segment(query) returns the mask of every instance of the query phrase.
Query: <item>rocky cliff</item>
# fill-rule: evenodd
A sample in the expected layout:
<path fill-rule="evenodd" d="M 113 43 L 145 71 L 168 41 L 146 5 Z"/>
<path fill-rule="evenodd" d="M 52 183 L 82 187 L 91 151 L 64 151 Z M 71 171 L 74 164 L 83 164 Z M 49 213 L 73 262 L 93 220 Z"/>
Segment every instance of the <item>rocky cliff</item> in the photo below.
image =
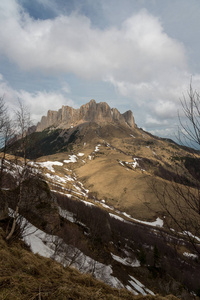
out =
<path fill-rule="evenodd" d="M 97 104 L 95 100 L 91 100 L 90 102 L 82 106 L 78 109 L 74 109 L 68 106 L 62 106 L 62 108 L 57 111 L 53 111 L 49 110 L 47 116 L 43 116 L 37 126 L 36 131 L 41 131 L 51 126 L 54 126 L 58 128 L 68 128 L 86 122 L 106 123 L 110 123 L 117 122 L 123 125 L 129 125 L 132 129 L 135 125 L 133 114 L 130 110 L 122 114 L 115 108 L 111 108 L 107 103 L 103 102 L 98 103 Z"/>
<path fill-rule="evenodd" d="M 56 203 L 56 199 L 51 192 L 48 185 L 45 181 L 35 177 L 23 181 L 21 188 L 21 198 L 19 208 L 19 214 L 26 218 L 32 224 L 48 233 L 52 233 L 58 231 L 60 227 L 60 220 L 57 202 Z M 19 193 L 20 191 L 19 186 L 13 189 L 5 190 L 0 189 L 0 221 L 6 219 L 8 216 L 8 206 L 14 210 L 15 210 L 19 199 Z"/>

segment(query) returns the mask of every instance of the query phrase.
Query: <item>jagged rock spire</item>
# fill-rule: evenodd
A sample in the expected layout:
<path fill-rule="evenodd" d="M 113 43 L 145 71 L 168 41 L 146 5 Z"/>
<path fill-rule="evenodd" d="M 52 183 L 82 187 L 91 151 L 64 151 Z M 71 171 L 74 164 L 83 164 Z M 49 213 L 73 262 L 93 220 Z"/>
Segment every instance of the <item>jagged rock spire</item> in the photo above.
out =
<path fill-rule="evenodd" d="M 115 108 L 111 109 L 109 105 L 105 102 L 96 103 L 96 102 L 93 98 L 90 102 L 83 105 L 78 109 L 74 109 L 68 106 L 62 106 L 62 108 L 57 111 L 53 111 L 49 110 L 47 116 L 43 116 L 37 126 L 37 131 L 41 131 L 51 126 L 54 126 L 58 128 L 70 128 L 71 126 L 75 126 L 85 122 L 108 123 L 118 122 L 119 123 L 130 126 L 132 129 L 135 125 L 134 118 L 132 113 L 130 110 L 122 114 Z"/>

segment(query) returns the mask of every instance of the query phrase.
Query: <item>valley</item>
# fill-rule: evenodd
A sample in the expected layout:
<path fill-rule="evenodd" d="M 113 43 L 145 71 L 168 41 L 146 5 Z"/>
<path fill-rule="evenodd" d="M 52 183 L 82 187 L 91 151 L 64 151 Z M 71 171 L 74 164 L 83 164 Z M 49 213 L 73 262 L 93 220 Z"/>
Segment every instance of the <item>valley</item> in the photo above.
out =
<path fill-rule="evenodd" d="M 171 196 L 176 191 L 180 195 L 190 192 L 190 197 L 198 191 L 195 169 L 190 162 L 198 164 L 200 157 L 198 152 L 193 153 L 191 149 L 179 146 L 172 141 L 155 137 L 139 128 L 133 123 L 129 113 L 129 125 L 119 114 L 117 120 L 111 119 L 112 112 L 105 103 L 96 105 L 99 114 L 92 113 L 93 108 L 96 102 L 92 100 L 82 109 L 88 118 L 91 113 L 95 118 L 90 120 L 80 119 L 77 124 L 74 118 L 72 127 L 71 122 L 51 123 L 50 127 L 44 128 L 44 121 L 34 132 L 27 136 L 26 157 L 26 166 L 30 171 L 29 179 L 24 179 L 24 202 L 30 201 L 30 192 L 37 193 L 37 197 L 32 200 L 37 209 L 33 208 L 25 211 L 21 204 L 19 212 L 26 219 L 21 219 L 19 227 L 26 223 L 20 236 L 33 252 L 56 260 L 65 267 L 74 267 L 84 273 L 90 273 L 94 277 L 105 282 L 115 288 L 126 289 L 134 295 L 150 295 L 156 299 L 157 294 L 164 296 L 171 294 L 182 299 L 193 299 L 197 296 L 200 283 L 199 258 L 199 237 L 195 221 L 199 221 L 199 216 L 193 213 L 192 207 L 187 209 L 187 214 L 190 218 L 191 223 L 185 222 L 185 227 L 176 226 L 187 220 L 182 218 L 182 209 L 178 211 L 175 202 L 171 201 Z M 8 206 L 14 208 L 11 200 L 13 193 L 17 194 L 17 179 L 25 166 L 20 148 L 15 156 L 15 151 L 21 140 L 19 139 L 10 145 L 9 151 L 4 160 L 4 179 L 1 193 L 8 202 Z M 35 178 L 47 183 L 47 186 L 40 185 Z M 51 204 L 44 198 L 44 194 L 51 198 Z M 165 196 L 164 201 L 159 198 L 160 193 Z M 167 212 L 176 212 L 176 219 L 173 218 L 174 214 Z M 180 202 L 180 207 L 184 206 L 184 202 Z M 102 119 L 106 113 L 107 119 Z"/>

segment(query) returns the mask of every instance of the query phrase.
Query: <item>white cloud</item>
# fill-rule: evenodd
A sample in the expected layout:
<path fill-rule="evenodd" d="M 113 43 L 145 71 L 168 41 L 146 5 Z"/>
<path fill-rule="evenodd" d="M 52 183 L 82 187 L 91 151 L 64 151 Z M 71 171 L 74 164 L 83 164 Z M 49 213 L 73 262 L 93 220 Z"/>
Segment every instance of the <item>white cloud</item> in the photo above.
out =
<path fill-rule="evenodd" d="M 156 136 L 170 138 L 178 142 L 177 137 L 177 126 L 175 125 L 172 127 L 168 127 L 158 128 L 151 130 L 148 129 L 148 131 L 152 133 L 152 134 Z"/>
<path fill-rule="evenodd" d="M 150 126 L 154 125 L 155 126 L 162 125 L 160 126 L 167 125 L 168 125 L 166 121 L 167 120 L 162 121 L 155 118 L 150 115 L 147 114 L 146 119 L 146 123 L 150 125 Z"/>
<path fill-rule="evenodd" d="M 74 102 L 70 99 L 65 97 L 63 94 L 59 93 L 42 91 L 38 91 L 34 93 L 29 93 L 26 91 L 22 90 L 19 92 L 17 92 L 18 98 L 23 100 L 30 110 L 32 118 L 33 119 L 34 123 L 41 120 L 40 119 L 42 115 L 46 115 L 48 110 L 57 110 L 61 108 L 63 104 L 64 105 L 74 106 Z"/>
<path fill-rule="evenodd" d="M 110 82 L 120 94 L 129 99 L 134 104 L 139 106 L 156 120 L 176 118 L 180 95 L 187 90 L 191 74 L 187 60 L 187 54 L 183 45 L 166 34 L 160 20 L 143 9 L 124 21 L 119 27 L 112 27 L 104 29 L 93 27 L 88 17 L 75 13 L 68 15 L 60 15 L 53 19 L 41 20 L 32 19 L 15 0 L 1 0 L 0 5 L 0 54 L 4 55 L 14 62 L 21 68 L 27 71 L 38 70 L 48 74 L 72 73 L 85 79 L 95 79 Z M 15 94 L 25 99 L 34 111 L 35 117 L 39 116 L 39 110 L 55 107 L 55 97 L 59 106 L 65 100 L 62 93 L 42 92 L 29 93 L 25 91 L 20 91 Z M 200 88 L 200 77 L 197 73 L 192 79 L 196 86 Z M 69 93 L 70 89 L 67 85 L 63 85 L 63 91 Z M 41 103 L 41 109 L 36 107 L 34 103 Z M 146 117 L 146 124 L 150 123 L 150 118 Z M 43 3 L 47 6 L 47 0 Z"/>
<path fill-rule="evenodd" d="M 69 85 L 65 82 L 66 83 L 63 83 L 62 87 L 62 91 L 66 93 L 67 94 L 71 93 L 71 90 Z"/>
<path fill-rule="evenodd" d="M 84 78 L 94 78 L 102 79 L 112 75 L 116 80 L 131 82 L 147 81 L 158 76 L 173 67 L 179 69 L 183 70 L 186 64 L 184 49 L 182 45 L 165 34 L 159 20 L 146 12 L 142 11 L 125 21 L 119 29 L 115 28 L 111 28 L 104 30 L 100 30 L 96 28 L 92 28 L 90 20 L 86 17 L 82 15 L 72 14 L 68 16 L 61 15 L 54 19 L 44 20 L 34 20 L 30 18 L 14 0 L 3 0 L 0 5 L 0 23 L 1 27 L 0 34 L 1 41 L 0 51 L 11 59 L 25 70 L 38 69 L 45 71 L 54 71 L 71 72 Z M 4 6 L 4 2 L 12 4 Z"/>
<path fill-rule="evenodd" d="M 48 110 L 56 110 L 60 109 L 64 105 L 75 106 L 74 102 L 71 99 L 67 98 L 61 93 L 42 91 L 37 91 L 33 93 L 30 93 L 24 90 L 17 91 L 10 86 L 3 78 L 2 74 L 0 74 L 0 95 L 4 96 L 4 100 L 12 113 L 16 109 L 18 105 L 18 100 L 22 101 L 26 107 L 30 110 L 31 114 L 31 118 L 34 123 L 37 123 L 40 119 L 42 115 L 46 115 Z"/>

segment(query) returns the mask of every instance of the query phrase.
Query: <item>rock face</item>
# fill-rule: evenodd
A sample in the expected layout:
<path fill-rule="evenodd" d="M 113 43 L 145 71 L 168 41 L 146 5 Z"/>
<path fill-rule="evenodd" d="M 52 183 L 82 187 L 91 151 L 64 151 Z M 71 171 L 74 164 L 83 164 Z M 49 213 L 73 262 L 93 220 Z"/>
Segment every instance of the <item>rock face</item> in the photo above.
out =
<path fill-rule="evenodd" d="M 23 182 L 22 197 L 22 201 L 20 205 L 20 210 L 24 216 L 28 218 L 32 223 L 36 224 L 36 226 L 41 228 L 49 233 L 56 232 L 59 228 L 60 222 L 58 208 L 56 200 L 51 193 L 48 184 L 44 181 L 40 180 L 36 178 L 32 178 Z"/>
<path fill-rule="evenodd" d="M 37 227 L 43 230 L 48 233 L 54 233 L 59 230 L 60 226 L 60 220 L 58 206 L 55 198 L 52 194 L 47 183 L 44 181 L 36 177 L 34 178 L 30 178 L 24 181 L 22 184 L 21 198 L 19 208 L 19 214 L 25 217 L 30 222 Z M 19 187 L 18 187 L 8 193 L 6 199 L 8 202 L 9 207 L 15 210 L 17 203 L 17 199 L 19 199 Z M 4 208 L 0 204 L 0 213 L 1 219 L 6 217 L 7 203 Z"/>
<path fill-rule="evenodd" d="M 132 129 L 135 125 L 133 114 L 130 110 L 122 114 L 115 108 L 111 109 L 109 105 L 105 102 L 96 103 L 95 99 L 90 101 L 90 102 L 82 106 L 78 109 L 74 109 L 68 106 L 62 106 L 62 108 L 57 111 L 53 111 L 49 110 L 47 116 L 43 116 L 37 126 L 36 131 L 41 131 L 51 126 L 54 126 L 58 128 L 62 128 L 66 129 L 72 126 L 76 126 L 77 125 L 85 122 L 108 123 L 119 123 L 123 125 L 129 125 Z"/>

